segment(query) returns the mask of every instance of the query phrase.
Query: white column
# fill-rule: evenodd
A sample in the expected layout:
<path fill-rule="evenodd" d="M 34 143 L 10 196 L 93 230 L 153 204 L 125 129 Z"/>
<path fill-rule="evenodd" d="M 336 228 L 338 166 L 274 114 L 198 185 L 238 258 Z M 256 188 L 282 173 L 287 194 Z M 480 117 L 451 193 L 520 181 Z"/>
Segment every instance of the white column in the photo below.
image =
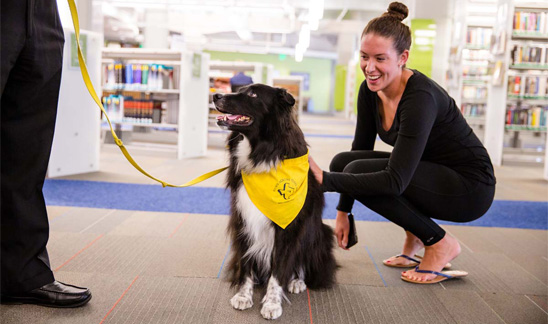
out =
<path fill-rule="evenodd" d="M 503 71 L 501 71 L 504 80 L 499 84 L 493 85 L 491 81 L 488 91 L 489 95 L 487 104 L 485 126 L 485 146 L 490 156 L 493 165 L 501 167 L 502 163 L 506 110 L 507 88 L 508 86 L 507 71 L 510 61 L 509 41 L 510 37 L 506 36 L 506 50 L 502 53 L 498 53 L 493 56 L 493 62 L 501 61 Z M 511 8 L 511 0 L 498 0 L 498 7 L 499 12 L 494 30 L 495 35 L 505 30 L 507 35 L 511 35 L 512 29 L 513 10 Z"/>
<path fill-rule="evenodd" d="M 544 168 L 544 177 L 547 181 L 548 179 L 548 133 L 546 137 L 545 151 Z"/>
<path fill-rule="evenodd" d="M 353 34 L 343 33 L 338 34 L 337 53 L 337 64 L 342 65 L 346 65 L 349 61 L 353 59 L 355 53 L 358 49 L 358 40 L 359 34 L 351 33 Z"/>
<path fill-rule="evenodd" d="M 408 19 L 434 19 L 436 26 L 436 34 L 433 52 L 432 67 L 432 79 L 439 84 L 444 87 L 446 86 L 446 72 L 449 66 L 449 53 L 451 37 L 451 22 L 450 18 L 452 1 L 426 0 L 421 0 L 416 6 L 414 1 L 410 1 L 414 8 L 409 10 L 415 14 Z"/>
<path fill-rule="evenodd" d="M 145 15 L 145 19 L 144 40 L 143 47 L 148 48 L 169 48 L 168 37 L 169 33 L 168 24 L 168 15 L 167 10 L 163 9 L 148 9 Z"/>

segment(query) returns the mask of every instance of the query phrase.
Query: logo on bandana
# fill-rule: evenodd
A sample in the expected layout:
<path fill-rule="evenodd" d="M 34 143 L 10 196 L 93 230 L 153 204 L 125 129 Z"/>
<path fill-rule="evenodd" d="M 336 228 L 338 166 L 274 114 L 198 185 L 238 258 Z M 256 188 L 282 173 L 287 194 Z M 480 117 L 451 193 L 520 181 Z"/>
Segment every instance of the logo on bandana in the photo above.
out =
<path fill-rule="evenodd" d="M 297 185 L 293 179 L 283 179 L 278 182 L 276 187 L 275 189 L 284 200 L 288 200 L 292 198 L 290 197 L 295 193 Z"/>

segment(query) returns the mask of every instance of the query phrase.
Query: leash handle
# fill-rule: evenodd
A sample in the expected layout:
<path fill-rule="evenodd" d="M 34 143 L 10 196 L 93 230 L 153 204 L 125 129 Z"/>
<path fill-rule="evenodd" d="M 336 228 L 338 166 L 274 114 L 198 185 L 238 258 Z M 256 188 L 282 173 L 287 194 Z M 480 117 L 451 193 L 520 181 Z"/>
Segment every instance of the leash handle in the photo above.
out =
<path fill-rule="evenodd" d="M 164 187 L 188 187 L 203 181 L 214 176 L 228 168 L 226 167 L 211 171 L 196 178 L 184 184 L 178 185 L 174 185 L 157 178 L 151 175 L 139 166 L 139 165 L 132 157 L 114 131 L 112 124 L 93 86 L 85 63 L 80 45 L 80 35 L 79 22 L 76 4 L 75 4 L 74 0 L 68 0 L 69 5 L 75 32 L 78 51 L 78 60 L 82 76 L 87 89 L 93 99 L 105 116 L 109 125 L 111 133 L 117 146 L 119 147 L 125 157 L 129 162 L 132 165 L 139 171 L 146 176 L 160 183 Z"/>

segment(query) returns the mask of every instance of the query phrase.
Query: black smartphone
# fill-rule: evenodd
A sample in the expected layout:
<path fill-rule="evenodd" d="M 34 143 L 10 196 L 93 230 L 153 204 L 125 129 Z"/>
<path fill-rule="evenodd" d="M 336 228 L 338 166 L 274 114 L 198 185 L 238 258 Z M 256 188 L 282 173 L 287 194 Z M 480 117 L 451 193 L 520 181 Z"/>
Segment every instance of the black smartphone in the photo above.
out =
<path fill-rule="evenodd" d="M 349 248 L 357 244 L 358 240 L 354 218 L 353 214 L 349 212 L 348 216 L 349 224 L 349 228 L 348 241 L 346 247 L 347 248 Z"/>

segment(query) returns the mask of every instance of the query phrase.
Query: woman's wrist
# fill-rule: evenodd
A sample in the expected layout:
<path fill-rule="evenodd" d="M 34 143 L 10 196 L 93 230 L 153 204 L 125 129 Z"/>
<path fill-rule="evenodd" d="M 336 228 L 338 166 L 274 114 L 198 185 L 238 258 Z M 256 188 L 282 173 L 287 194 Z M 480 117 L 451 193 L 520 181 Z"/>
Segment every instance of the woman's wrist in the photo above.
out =
<path fill-rule="evenodd" d="M 349 213 L 350 212 L 346 212 L 338 210 L 337 213 L 336 217 L 339 218 L 347 218 Z"/>

